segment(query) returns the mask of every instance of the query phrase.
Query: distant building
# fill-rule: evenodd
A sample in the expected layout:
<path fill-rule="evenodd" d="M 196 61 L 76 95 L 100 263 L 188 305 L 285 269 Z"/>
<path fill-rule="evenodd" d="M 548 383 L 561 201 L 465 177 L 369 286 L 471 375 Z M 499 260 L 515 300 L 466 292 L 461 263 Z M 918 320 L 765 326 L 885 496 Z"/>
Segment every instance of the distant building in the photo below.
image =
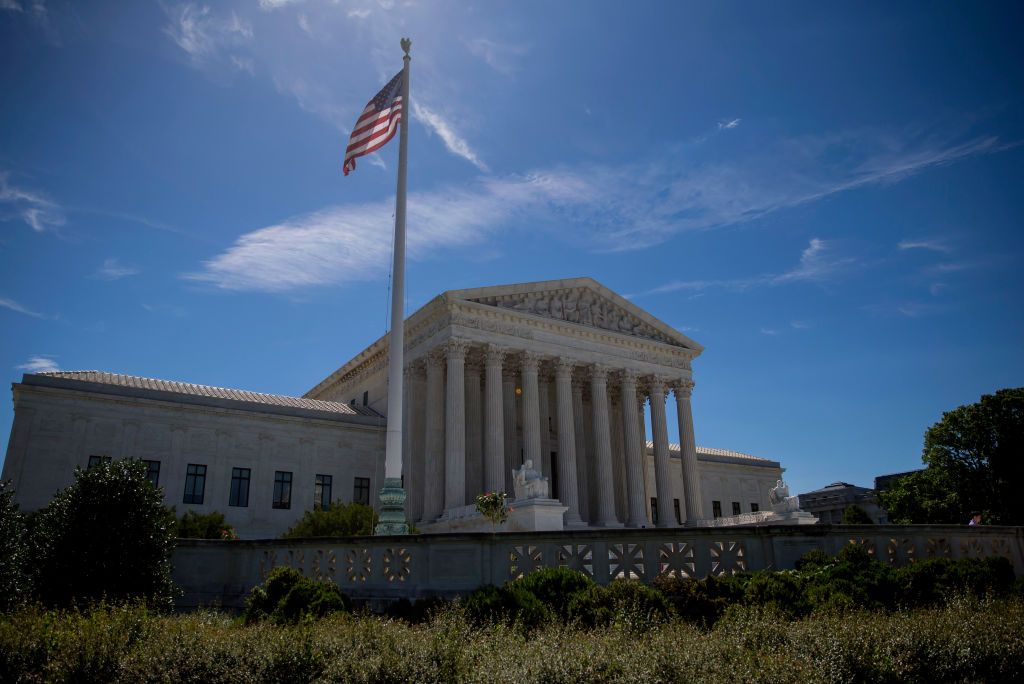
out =
<path fill-rule="evenodd" d="M 886 512 L 878 506 L 875 496 L 875 490 L 850 484 L 845 482 L 834 482 L 820 489 L 807 493 L 799 494 L 800 508 L 815 515 L 822 524 L 842 524 L 844 511 L 851 505 L 856 505 L 863 509 L 875 523 L 884 524 L 888 522 Z"/>

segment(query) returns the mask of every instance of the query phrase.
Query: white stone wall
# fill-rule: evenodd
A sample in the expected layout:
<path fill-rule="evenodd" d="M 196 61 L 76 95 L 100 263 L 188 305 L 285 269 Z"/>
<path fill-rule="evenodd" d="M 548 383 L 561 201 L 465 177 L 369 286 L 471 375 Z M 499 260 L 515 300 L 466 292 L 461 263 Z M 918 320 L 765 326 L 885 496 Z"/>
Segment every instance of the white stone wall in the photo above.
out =
<path fill-rule="evenodd" d="M 332 475 L 332 499 L 352 500 L 354 477 L 370 478 L 371 504 L 383 478 L 384 431 L 382 425 L 357 424 L 344 421 L 267 413 L 79 391 L 15 385 L 15 421 L 2 477 L 15 481 L 16 500 L 25 512 L 45 506 L 57 491 L 73 483 L 75 466 L 87 467 L 90 455 L 160 460 L 159 484 L 164 490 L 166 504 L 175 506 L 179 516 L 187 510 L 222 512 L 243 538 L 276 538 L 313 506 L 315 474 Z M 207 465 L 207 471 L 203 505 L 183 504 L 187 464 Z M 236 467 L 251 469 L 248 507 L 228 506 L 232 467 Z M 291 509 L 273 509 L 272 499 L 275 471 L 293 472 Z"/>

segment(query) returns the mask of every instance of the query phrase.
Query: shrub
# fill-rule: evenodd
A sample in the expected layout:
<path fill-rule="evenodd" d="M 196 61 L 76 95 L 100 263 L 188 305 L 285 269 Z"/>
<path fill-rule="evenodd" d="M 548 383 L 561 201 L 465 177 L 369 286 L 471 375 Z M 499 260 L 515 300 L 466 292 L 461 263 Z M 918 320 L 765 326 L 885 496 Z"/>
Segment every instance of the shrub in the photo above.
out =
<path fill-rule="evenodd" d="M 671 604 L 676 614 L 682 619 L 702 627 L 711 628 L 721 617 L 728 606 L 741 600 L 744 594 L 743 576 L 710 576 L 702 580 L 662 576 L 655 579 L 652 585 L 664 595 Z"/>
<path fill-rule="evenodd" d="M 595 583 L 590 577 L 579 571 L 562 567 L 548 567 L 529 573 L 515 580 L 511 584 L 531 593 L 536 597 L 554 613 L 563 620 L 567 618 L 569 604 L 575 595 L 592 587 Z"/>
<path fill-rule="evenodd" d="M 502 624 L 517 625 L 527 629 L 536 628 L 550 619 L 550 611 L 536 596 L 512 582 L 500 588 L 493 585 L 484 585 L 468 596 L 463 604 L 463 609 L 468 619 L 475 625 Z"/>
<path fill-rule="evenodd" d="M 173 549 L 173 513 L 162 505 L 162 492 L 150 484 L 145 464 L 137 460 L 120 460 L 75 471 L 75 482 L 55 496 L 53 500 L 33 518 L 30 535 L 34 586 L 37 596 L 46 605 L 62 606 L 105 600 L 115 602 L 142 598 L 155 607 L 169 609 L 176 591 L 171 580 L 170 556 Z"/>
<path fill-rule="evenodd" d="M 188 511 L 175 523 L 175 534 L 177 538 L 202 539 L 219 539 L 232 538 L 234 531 L 232 527 L 226 523 L 224 514 L 216 511 L 204 514 L 193 511 Z"/>
<path fill-rule="evenodd" d="M 285 538 L 330 537 L 372 535 L 377 521 L 377 514 L 370 506 L 359 503 L 351 503 L 347 504 L 337 501 L 326 510 L 321 509 L 305 512 L 298 522 L 281 536 Z"/>
<path fill-rule="evenodd" d="M 9 481 L 0 481 L 0 612 L 5 612 L 22 602 L 28 590 L 26 528 L 24 518 L 13 501 L 14 492 Z"/>
<path fill-rule="evenodd" d="M 422 598 L 413 602 L 405 598 L 398 599 L 388 606 L 385 613 L 388 617 L 403 620 L 411 624 L 421 624 L 427 622 L 435 615 L 449 606 L 451 602 L 441 597 L 432 596 Z"/>
<path fill-rule="evenodd" d="M 753 573 L 744 590 L 744 602 L 751 605 L 764 607 L 782 614 L 791 619 L 807 613 L 808 607 L 804 594 L 804 583 L 799 573 L 795 571 L 763 571 Z"/>
<path fill-rule="evenodd" d="M 814 549 L 804 553 L 795 563 L 795 569 L 799 571 L 818 567 L 830 564 L 835 562 L 836 558 L 819 549 Z"/>
<path fill-rule="evenodd" d="M 294 624 L 302 620 L 318 618 L 337 612 L 350 612 L 351 602 L 334 583 L 311 580 L 295 569 L 287 567 L 276 567 L 269 575 L 263 587 L 255 586 L 247 600 L 243 618 L 246 624 L 268 619 L 278 624 Z"/>
<path fill-rule="evenodd" d="M 863 508 L 854 504 L 847 506 L 843 513 L 842 523 L 846 525 L 859 525 L 874 524 L 874 520 L 869 515 Z"/>
<path fill-rule="evenodd" d="M 619 625 L 637 629 L 645 628 L 668 621 L 673 612 L 671 604 L 662 593 L 635 580 L 615 580 L 606 587 L 594 585 L 583 591 L 576 593 L 569 602 L 568 615 L 570 619 L 585 627 L 600 627 L 612 625 Z"/>

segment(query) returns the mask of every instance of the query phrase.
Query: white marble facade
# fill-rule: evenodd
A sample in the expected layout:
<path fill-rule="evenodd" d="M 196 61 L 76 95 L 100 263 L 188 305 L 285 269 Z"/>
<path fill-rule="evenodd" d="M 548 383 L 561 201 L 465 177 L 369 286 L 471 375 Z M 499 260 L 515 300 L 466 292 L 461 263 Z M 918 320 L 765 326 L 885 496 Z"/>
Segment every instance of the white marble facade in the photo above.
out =
<path fill-rule="evenodd" d="M 407 319 L 404 475 L 410 519 L 425 524 L 459 512 L 481 492 L 497 489 L 512 492 L 511 471 L 528 459 L 551 482 L 552 496 L 566 506 L 566 527 L 628 527 L 665 526 L 713 517 L 712 501 L 720 501 L 724 516 L 730 514 L 733 501 L 740 501 L 744 511 L 767 505 L 767 491 L 781 473 L 779 463 L 725 451 L 697 453 L 690 400 L 694 385 L 691 364 L 704 348 L 590 278 L 580 278 L 444 292 Z M 383 412 L 387 404 L 386 369 L 388 338 L 382 337 L 307 393 L 307 398 L 368 405 Z M 714 491 L 715 499 L 702 497 L 702 476 L 724 469 L 714 483 L 730 482 L 738 491 Z M 650 454 L 643 416 L 645 403 L 651 408 Z M 668 444 L 669 421 L 678 429 L 681 445 Z"/>
<path fill-rule="evenodd" d="M 736 453 L 696 448 L 690 401 L 694 385 L 691 364 L 703 347 L 591 279 L 584 278 L 445 292 L 407 318 L 404 473 L 409 519 L 425 525 L 466 508 L 480 492 L 497 489 L 512 492 L 512 470 L 528 458 L 551 485 L 551 496 L 566 507 L 565 527 L 643 527 L 712 518 L 715 502 L 727 517 L 737 501 L 744 512 L 767 507 L 767 491 L 781 475 L 780 463 Z M 74 466 L 87 467 L 90 458 L 136 457 L 159 463 L 158 483 L 177 510 L 221 511 L 244 538 L 277 536 L 314 504 L 318 476 L 330 476 L 333 500 L 355 501 L 368 485 L 371 504 L 383 480 L 387 337 L 367 347 L 301 398 L 261 394 L 88 371 L 28 375 L 14 386 L 15 417 L 2 478 L 14 480 L 19 504 L 27 511 L 42 507 L 57 490 L 72 482 Z M 203 503 L 188 503 L 189 464 L 205 466 Z M 232 505 L 232 476 L 240 467 L 250 471 L 246 506 Z M 291 475 L 291 499 L 287 508 L 274 507 L 275 480 L 281 472 Z M 677 427 L 681 445 L 668 444 L 669 424 Z M 643 417 L 645 403 L 651 406 L 651 435 Z"/>

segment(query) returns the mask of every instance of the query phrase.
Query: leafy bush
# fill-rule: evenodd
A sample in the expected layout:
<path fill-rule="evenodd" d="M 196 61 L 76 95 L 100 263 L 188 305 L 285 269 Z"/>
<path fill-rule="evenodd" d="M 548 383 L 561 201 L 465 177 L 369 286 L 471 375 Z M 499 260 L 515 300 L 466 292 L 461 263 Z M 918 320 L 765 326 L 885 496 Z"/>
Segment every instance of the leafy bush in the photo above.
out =
<path fill-rule="evenodd" d="M 804 591 L 805 582 L 798 571 L 761 571 L 752 574 L 746 585 L 743 598 L 744 602 L 750 605 L 766 607 L 790 618 L 798 617 L 808 612 L 808 606 Z"/>
<path fill-rule="evenodd" d="M 388 606 L 385 613 L 388 617 L 403 620 L 411 624 L 420 624 L 428 622 L 439 612 L 447 609 L 451 602 L 443 598 L 434 596 L 421 598 L 413 602 L 405 598 L 398 599 Z"/>
<path fill-rule="evenodd" d="M 170 556 L 173 549 L 173 513 L 162 505 L 162 493 L 149 482 L 145 464 L 137 460 L 120 460 L 75 471 L 75 482 L 55 496 L 53 500 L 33 518 L 30 532 L 34 588 L 38 599 L 47 605 L 64 606 L 104 600 L 116 602 L 133 599 L 142 599 L 161 609 L 169 609 L 176 591 L 171 580 Z"/>
<path fill-rule="evenodd" d="M 711 627 L 722 615 L 728 606 L 742 600 L 745 592 L 744 583 L 745 579 L 743 575 L 733 576 L 709 576 L 705 579 L 701 580 L 662 576 L 655 579 L 652 586 L 662 592 L 672 605 L 676 614 L 682 619 L 703 627 Z"/>
<path fill-rule="evenodd" d="M 587 575 L 579 571 L 562 567 L 548 567 L 529 573 L 513 581 L 513 585 L 531 593 L 552 611 L 556 615 L 564 620 L 568 615 L 568 606 L 574 596 L 578 593 L 587 590 L 595 585 L 594 581 Z"/>
<path fill-rule="evenodd" d="M 326 510 L 321 509 L 305 512 L 298 522 L 281 536 L 284 538 L 303 538 L 372 535 L 377 521 L 377 514 L 370 506 L 359 503 L 351 503 L 347 504 L 337 501 Z"/>
<path fill-rule="evenodd" d="M 188 511 L 175 523 L 175 534 L 177 538 L 202 539 L 220 539 L 231 538 L 234 531 L 232 527 L 226 523 L 224 514 L 216 511 L 204 514 L 193 511 Z"/>
<path fill-rule="evenodd" d="M 668 621 L 673 612 L 671 604 L 662 593 L 635 580 L 615 580 L 606 587 L 594 585 L 583 591 L 573 595 L 568 607 L 568 615 L 571 620 L 585 627 L 599 627 L 618 625 L 634 628 L 643 628 Z"/>
<path fill-rule="evenodd" d="M 27 573 L 27 552 L 26 529 L 24 518 L 13 501 L 14 492 L 9 481 L 0 481 L 0 613 L 9 610 L 23 601 L 29 588 Z"/>
<path fill-rule="evenodd" d="M 243 619 L 248 624 L 262 620 L 270 620 L 278 624 L 294 624 L 304 620 L 323 617 L 336 612 L 351 612 L 351 602 L 334 583 L 317 581 L 307 578 L 295 569 L 287 567 L 276 567 L 269 575 L 263 587 L 254 587 L 247 600 Z"/>
<path fill-rule="evenodd" d="M 463 604 L 463 609 L 468 619 L 475 625 L 500 624 L 516 625 L 528 629 L 536 628 L 550 619 L 551 614 L 547 607 L 532 593 L 511 582 L 502 587 L 487 585 L 481 587 L 468 596 Z"/>
<path fill-rule="evenodd" d="M 855 504 L 851 504 L 844 509 L 842 521 L 845 525 L 857 525 L 874 524 L 874 520 L 869 515 L 863 508 Z"/>
<path fill-rule="evenodd" d="M 926 560 L 908 565 L 895 571 L 896 579 L 899 584 L 899 602 L 906 607 L 924 607 L 942 604 L 961 594 L 968 594 L 979 597 L 989 594 L 1006 595 L 1012 591 L 1015 583 L 1014 570 L 1008 559 L 1001 557 L 993 557 L 982 559 L 960 559 L 955 561 L 943 558 Z"/>

